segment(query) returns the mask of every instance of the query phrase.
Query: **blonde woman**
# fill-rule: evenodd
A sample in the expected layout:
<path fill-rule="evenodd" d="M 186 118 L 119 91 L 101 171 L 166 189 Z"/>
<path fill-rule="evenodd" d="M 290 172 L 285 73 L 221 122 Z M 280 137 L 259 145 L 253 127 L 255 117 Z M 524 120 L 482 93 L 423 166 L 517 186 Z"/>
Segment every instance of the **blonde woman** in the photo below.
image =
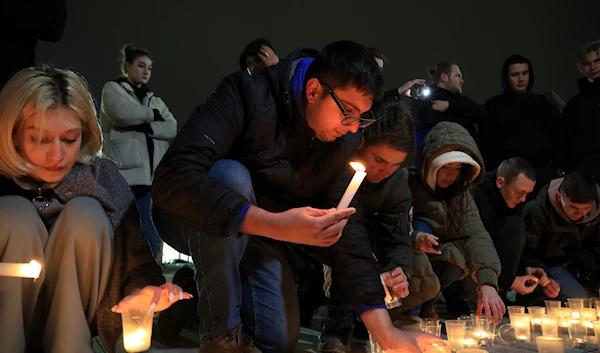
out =
<path fill-rule="evenodd" d="M 126 44 L 121 53 L 121 70 L 123 77 L 105 84 L 102 92 L 101 111 L 101 123 L 105 141 L 103 151 L 106 157 L 114 160 L 133 191 L 140 211 L 143 234 L 150 243 L 153 254 L 157 254 L 159 238 L 151 219 L 151 201 L 150 188 L 154 171 L 169 146 L 170 141 L 175 137 L 177 130 L 177 122 L 162 99 L 155 95 L 147 85 L 151 77 L 153 64 L 151 56 L 147 51 Z"/>
<path fill-rule="evenodd" d="M 148 306 L 149 311 L 162 311 L 178 299 L 189 298 L 179 287 L 164 283 L 160 268 L 154 260 L 147 243 L 141 234 L 138 212 L 130 189 L 113 162 L 97 156 L 102 140 L 93 103 L 85 81 L 72 71 L 40 66 L 21 70 L 3 87 L 0 97 L 0 262 L 21 263 L 35 260 L 43 265 L 39 280 L 0 277 L 0 348 L 7 352 L 43 351 L 47 353 L 92 352 L 92 336 L 98 332 L 107 351 L 115 353 L 115 344 L 121 332 L 120 312 L 128 306 L 137 303 Z"/>

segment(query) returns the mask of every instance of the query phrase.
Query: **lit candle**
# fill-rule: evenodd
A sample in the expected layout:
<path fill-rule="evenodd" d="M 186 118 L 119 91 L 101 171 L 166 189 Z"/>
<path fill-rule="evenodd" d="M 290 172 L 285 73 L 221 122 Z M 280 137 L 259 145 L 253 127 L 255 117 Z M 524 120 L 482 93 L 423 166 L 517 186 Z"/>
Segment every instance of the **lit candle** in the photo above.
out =
<path fill-rule="evenodd" d="M 424 353 L 451 353 L 452 351 L 452 343 L 448 341 L 442 340 L 441 340 L 433 342 L 429 342 L 423 345 L 419 345 L 419 347 L 422 351 Z M 389 350 L 386 350 L 385 353 L 389 353 Z"/>
<path fill-rule="evenodd" d="M 381 282 L 385 292 L 385 296 L 384 300 L 387 308 L 390 309 L 401 306 L 401 302 L 399 298 L 396 296 L 391 294 L 387 286 L 384 281 L 383 276 L 384 275 L 380 275 Z"/>
<path fill-rule="evenodd" d="M 513 316 L 513 320 L 514 324 L 513 326 L 515 334 L 516 339 L 520 341 L 530 341 L 530 314 L 518 314 L 514 313 Z"/>
<path fill-rule="evenodd" d="M 38 279 L 41 271 L 41 265 L 33 259 L 29 264 L 11 263 L 4 263 L 0 262 L 0 276 L 31 278 Z"/>
<path fill-rule="evenodd" d="M 564 339 L 560 337 L 555 337 L 537 336 L 536 340 L 538 351 L 540 353 L 564 353 L 565 348 L 564 343 Z"/>
<path fill-rule="evenodd" d="M 540 317 L 545 314 L 546 314 L 546 308 L 544 307 L 536 306 L 532 306 L 527 308 L 527 310 L 531 317 L 531 326 L 532 330 L 536 332 L 540 332 L 541 330 L 541 321 Z"/>
<path fill-rule="evenodd" d="M 541 316 L 541 320 L 542 332 L 543 336 L 558 336 L 558 325 L 560 318 L 559 316 L 553 315 L 543 315 Z"/>
<path fill-rule="evenodd" d="M 362 182 L 367 175 L 365 167 L 361 164 L 357 162 L 351 162 L 350 164 L 356 171 L 350 183 L 342 197 L 336 209 L 339 210 L 348 208 L 351 202 Z"/>
<path fill-rule="evenodd" d="M 462 344 L 465 339 L 465 332 L 466 322 L 463 320 L 445 320 L 444 324 L 446 328 L 447 337 L 448 341 L 452 342 L 455 350 L 462 348 Z"/>
<path fill-rule="evenodd" d="M 124 333 L 123 337 L 124 347 L 127 352 L 141 352 L 146 351 L 150 348 L 151 338 L 151 333 L 146 330 L 142 328 L 138 328 L 138 329 L 132 332 Z"/>

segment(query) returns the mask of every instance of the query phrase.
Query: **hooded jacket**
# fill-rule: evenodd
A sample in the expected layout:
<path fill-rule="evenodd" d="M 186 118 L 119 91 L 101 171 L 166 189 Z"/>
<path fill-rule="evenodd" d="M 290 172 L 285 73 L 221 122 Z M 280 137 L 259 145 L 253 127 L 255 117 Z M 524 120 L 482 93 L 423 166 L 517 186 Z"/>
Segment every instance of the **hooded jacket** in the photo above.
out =
<path fill-rule="evenodd" d="M 524 258 L 524 263 L 528 266 L 541 267 L 547 270 L 552 267 L 571 262 L 573 266 L 571 268 L 576 278 L 591 280 L 590 274 L 594 272 L 600 258 L 600 187 L 598 191 L 598 196 L 590 212 L 578 221 L 572 221 L 563 210 L 557 197 L 557 193 L 564 178 L 558 178 L 546 185 L 532 202 L 526 203 L 524 212 L 527 234 L 526 252 Z M 587 274 L 579 273 L 584 271 L 591 267 Z M 593 278 L 596 282 L 600 278 Z"/>
<path fill-rule="evenodd" d="M 536 169 L 547 166 L 562 167 L 562 155 L 564 148 L 562 141 L 559 115 L 554 106 L 545 96 L 532 92 L 534 82 L 533 65 L 526 59 L 529 69 L 529 84 L 524 94 L 517 93 L 510 87 L 508 73 L 509 63 L 505 63 L 502 69 L 502 81 L 503 93 L 488 99 L 485 104 L 487 112 L 487 117 L 481 120 L 478 133 L 482 153 L 488 170 L 496 169 L 503 160 L 513 157 L 520 157 L 526 160 Z"/>
<path fill-rule="evenodd" d="M 205 234 L 217 237 L 237 236 L 237 228 L 233 226 L 238 214 L 250 204 L 249 200 L 208 175 L 208 171 L 218 159 L 233 159 L 247 167 L 251 175 L 257 206 L 271 212 L 281 212 L 296 207 L 312 206 L 322 208 L 336 207 L 354 174 L 349 163 L 356 153 L 361 140 L 361 134 L 348 134 L 331 142 L 319 142 L 292 97 L 290 85 L 300 59 L 314 56 L 316 51 L 301 49 L 295 51 L 275 65 L 267 68 L 259 75 L 249 75 L 244 72 L 238 72 L 226 77 L 209 98 L 193 112 L 158 166 L 152 186 L 152 193 L 155 207 L 190 224 Z M 325 260 L 332 269 L 333 277 L 352 305 L 373 306 L 384 305 L 384 294 L 377 265 L 373 256 L 358 195 L 350 205 L 358 210 L 349 220 L 339 241 L 325 249 L 306 248 L 314 254 L 326 252 Z"/>
<path fill-rule="evenodd" d="M 587 78 L 583 78 L 578 81 L 579 93 L 569 101 L 563 111 L 564 132 L 566 136 L 566 145 L 567 155 L 565 168 L 567 172 L 574 171 L 578 171 L 590 174 L 595 177 L 597 182 L 600 182 L 600 143 L 600 78 L 591 83 Z"/>
<path fill-rule="evenodd" d="M 462 220 L 465 227 L 465 234 L 447 234 L 444 227 L 447 217 L 444 197 L 438 188 L 432 189 L 426 181 L 432 167 L 431 162 L 441 154 L 451 151 L 461 151 L 469 155 L 482 167 L 482 171 L 475 175 L 471 175 L 471 184 L 478 183 L 483 177 L 483 162 L 480 153 L 474 140 L 466 130 L 456 123 L 444 122 L 438 124 L 425 136 L 417 154 L 415 168 L 410 170 L 409 184 L 413 195 L 414 219 L 424 221 L 432 230 L 433 234 L 441 239 L 468 236 L 467 240 L 459 242 L 450 242 L 442 244 L 440 248 L 442 252 L 440 259 L 451 263 L 463 269 L 463 276 L 471 275 L 474 281 L 479 284 L 489 284 L 497 287 L 497 279 L 501 268 L 500 261 L 492 241 L 480 218 L 478 210 L 471 193 L 467 190 L 464 196 L 463 207 L 467 210 Z"/>

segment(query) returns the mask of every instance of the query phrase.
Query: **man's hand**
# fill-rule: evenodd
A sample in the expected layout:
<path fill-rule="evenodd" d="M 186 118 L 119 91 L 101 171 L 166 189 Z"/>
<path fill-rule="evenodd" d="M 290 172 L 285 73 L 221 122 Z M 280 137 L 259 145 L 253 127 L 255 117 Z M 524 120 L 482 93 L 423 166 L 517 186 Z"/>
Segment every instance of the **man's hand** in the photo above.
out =
<path fill-rule="evenodd" d="M 411 95 L 411 88 L 415 85 L 420 85 L 424 86 L 427 82 L 423 79 L 414 79 L 405 83 L 397 89 L 398 91 L 399 96 L 403 96 L 412 97 Z M 413 98 L 417 99 L 417 97 L 413 97 Z"/>
<path fill-rule="evenodd" d="M 353 208 L 348 208 L 343 210 L 329 209 L 318 209 L 310 207 L 303 207 L 301 208 L 296 208 L 280 213 L 271 214 L 270 222 L 266 224 L 271 226 L 266 231 L 265 236 L 278 240 L 283 241 L 314 246 L 327 247 L 333 244 L 339 240 L 342 231 L 347 222 L 347 218 L 357 211 Z M 246 219 L 255 206 L 253 206 L 248 212 Z M 264 235 L 261 233 L 249 233 L 253 234 Z"/>
<path fill-rule="evenodd" d="M 378 342 L 382 349 L 386 350 L 395 349 L 402 349 L 407 352 L 416 353 L 421 353 L 419 346 L 424 346 L 427 342 L 439 340 L 436 336 L 429 335 L 419 331 L 413 331 L 401 330 L 393 326 L 389 315 L 386 309 L 379 308 L 367 311 L 361 315 L 361 319 L 373 338 Z"/>
<path fill-rule="evenodd" d="M 266 67 L 268 67 L 276 64 L 280 61 L 278 57 L 273 50 L 269 46 L 263 45 L 262 44 L 260 51 L 257 53 L 259 58 L 262 60 Z"/>
<path fill-rule="evenodd" d="M 449 102 L 444 100 L 434 100 L 432 105 L 431 108 L 437 111 L 444 112 L 449 108 Z"/>
<path fill-rule="evenodd" d="M 479 317 L 483 309 L 488 319 L 493 317 L 493 320 L 496 324 L 499 323 L 506 311 L 506 308 L 502 300 L 498 294 L 495 288 L 489 285 L 482 285 L 479 290 L 479 295 L 476 313 L 477 317 Z"/>
<path fill-rule="evenodd" d="M 397 267 L 391 271 L 386 272 L 382 273 L 382 276 L 386 285 L 400 298 L 406 298 L 409 294 L 409 283 L 405 274 L 404 273 L 402 268 Z"/>
<path fill-rule="evenodd" d="M 524 276 L 517 276 L 514 280 L 510 288 L 511 289 L 522 295 L 528 294 L 533 292 L 539 283 L 538 278 L 532 275 L 526 275 Z M 528 280 L 532 284 L 528 285 Z"/>
<path fill-rule="evenodd" d="M 550 279 L 548 285 L 544 287 L 544 292 L 548 297 L 552 298 L 556 298 L 560 292 L 560 285 L 554 279 Z"/>
<path fill-rule="evenodd" d="M 439 238 L 431 234 L 423 232 L 419 232 L 416 237 L 416 247 L 420 250 L 427 253 L 437 254 L 441 254 L 441 251 L 435 248 L 434 246 L 439 246 L 438 240 Z"/>
<path fill-rule="evenodd" d="M 545 288 L 550 282 L 546 272 L 541 268 L 535 267 L 526 267 L 526 274 L 534 276 L 539 279 L 538 284 Z"/>

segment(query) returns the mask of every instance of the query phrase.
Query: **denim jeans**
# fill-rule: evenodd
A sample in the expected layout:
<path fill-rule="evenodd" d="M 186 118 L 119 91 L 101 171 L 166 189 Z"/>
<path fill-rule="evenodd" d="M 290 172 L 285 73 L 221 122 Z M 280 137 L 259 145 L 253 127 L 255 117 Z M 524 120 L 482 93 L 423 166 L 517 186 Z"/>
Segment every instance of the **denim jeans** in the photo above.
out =
<path fill-rule="evenodd" d="M 567 298 L 586 298 L 589 296 L 588 292 L 570 272 L 565 267 L 570 263 L 565 263 L 565 264 L 551 268 L 549 270 L 549 276 L 555 280 L 560 286 L 560 295 Z"/>
<path fill-rule="evenodd" d="M 258 236 L 241 234 L 237 237 L 219 237 L 201 232 L 193 226 L 162 211 L 159 207 L 155 207 L 153 212 L 155 223 L 163 240 L 178 251 L 192 256 L 194 263 L 199 296 L 198 311 L 200 319 L 200 333 L 203 340 L 210 341 L 227 333 L 242 323 L 244 329 L 253 339 L 256 346 L 264 353 L 273 353 L 292 352 L 300 332 L 298 301 L 292 272 L 280 242 Z M 255 204 L 255 198 L 249 171 L 241 163 L 231 160 L 219 160 L 213 165 L 208 174 Z"/>
<path fill-rule="evenodd" d="M 155 228 L 152 219 L 151 213 L 152 203 L 150 186 L 140 185 L 130 186 L 135 196 L 137 206 L 139 211 L 141 222 L 142 233 L 149 243 L 153 256 L 156 256 L 160 239 L 158 233 Z"/>

